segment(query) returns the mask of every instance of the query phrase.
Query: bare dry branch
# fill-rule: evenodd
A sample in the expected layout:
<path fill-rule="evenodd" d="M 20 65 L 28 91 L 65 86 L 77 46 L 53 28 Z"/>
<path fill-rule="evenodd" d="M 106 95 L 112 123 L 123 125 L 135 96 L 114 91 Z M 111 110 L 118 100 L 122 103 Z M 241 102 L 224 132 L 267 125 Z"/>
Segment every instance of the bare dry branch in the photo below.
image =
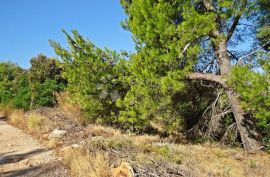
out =
<path fill-rule="evenodd" d="M 257 49 L 244 56 L 243 56 L 238 59 L 238 63 L 239 65 L 242 61 L 244 59 L 256 53 L 260 50 L 264 48 L 266 45 L 270 44 L 270 41 L 269 41 Z"/>

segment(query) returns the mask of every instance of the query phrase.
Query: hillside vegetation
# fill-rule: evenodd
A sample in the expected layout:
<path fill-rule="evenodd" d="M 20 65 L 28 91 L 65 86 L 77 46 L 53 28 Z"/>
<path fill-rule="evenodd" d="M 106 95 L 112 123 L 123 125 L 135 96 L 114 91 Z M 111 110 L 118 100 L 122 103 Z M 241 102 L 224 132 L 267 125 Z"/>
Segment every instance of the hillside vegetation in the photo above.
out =
<path fill-rule="evenodd" d="M 86 126 L 79 123 L 72 112 L 63 113 L 61 106 L 56 108 L 42 108 L 26 112 L 19 110 L 11 112 L 9 119 L 10 123 L 21 128 L 25 131 L 33 135 L 50 148 L 55 148 L 59 156 L 63 157 L 64 164 L 68 166 L 72 176 L 85 177 L 119 177 L 122 175 L 131 177 L 136 176 L 183 176 L 188 177 L 203 176 L 207 177 L 212 176 L 226 177 L 230 176 L 245 177 L 264 177 L 270 175 L 270 157 L 267 153 L 261 152 L 252 153 L 246 152 L 239 148 L 228 148 L 212 143 L 184 144 L 175 143 L 175 139 L 171 138 L 162 138 L 156 135 L 136 135 L 131 133 L 127 134 L 110 127 L 90 124 Z M 66 131 L 64 135 L 52 137 L 54 130 Z M 23 125 L 19 122 L 25 122 Z"/>
<path fill-rule="evenodd" d="M 268 0 L 216 0 L 187 0 L 119 0 L 127 17 L 122 23 L 123 28 L 132 33 L 136 46 L 136 51 L 132 53 L 101 48 L 75 30 L 68 32 L 63 30 L 68 45 L 67 49 L 54 40 L 48 40 L 58 57 L 50 58 L 40 54 L 30 60 L 31 66 L 26 69 L 9 62 L 0 62 L 0 106 L 4 116 L 10 118 L 10 123 L 25 129 L 40 138 L 56 129 L 65 130 L 71 135 L 60 141 L 54 139 L 49 141 L 48 145 L 55 148 L 77 144 L 77 132 L 84 144 L 77 149 L 73 148 L 64 159 L 74 173 L 84 177 L 89 172 L 85 169 L 91 170 L 90 176 L 107 176 L 114 162 L 119 166 L 123 160 L 125 169 L 134 169 L 134 173 L 143 176 L 169 176 L 173 175 L 184 176 L 232 176 L 262 176 L 269 175 L 267 167 L 270 158 L 264 153 L 270 151 L 270 29 L 270 4 Z M 53 109 L 59 114 L 54 115 Z M 138 139 L 142 136 L 142 142 Z"/>

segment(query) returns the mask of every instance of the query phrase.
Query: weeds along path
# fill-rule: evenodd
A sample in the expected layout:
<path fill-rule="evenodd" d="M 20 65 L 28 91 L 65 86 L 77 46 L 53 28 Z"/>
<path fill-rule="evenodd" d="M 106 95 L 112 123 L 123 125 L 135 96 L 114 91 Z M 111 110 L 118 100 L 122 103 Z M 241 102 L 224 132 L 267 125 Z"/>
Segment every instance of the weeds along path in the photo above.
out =
<path fill-rule="evenodd" d="M 10 125 L 5 122 L 0 120 L 0 177 L 9 177 L 20 176 L 26 177 L 39 176 L 43 177 L 52 176 L 56 177 L 58 176 L 64 177 L 69 176 L 67 171 L 61 164 L 56 156 L 54 156 L 54 151 L 47 149 L 30 136 L 22 131 Z"/>

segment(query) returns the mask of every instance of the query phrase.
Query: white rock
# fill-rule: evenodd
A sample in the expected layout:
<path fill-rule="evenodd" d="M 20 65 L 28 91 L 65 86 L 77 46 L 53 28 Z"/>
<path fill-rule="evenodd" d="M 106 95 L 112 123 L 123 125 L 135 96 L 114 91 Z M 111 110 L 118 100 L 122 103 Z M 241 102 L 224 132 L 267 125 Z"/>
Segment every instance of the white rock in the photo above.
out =
<path fill-rule="evenodd" d="M 82 145 L 76 144 L 72 144 L 71 147 L 76 149 L 77 148 L 78 148 Z"/>
<path fill-rule="evenodd" d="M 23 160 L 18 163 L 21 165 L 28 165 L 29 164 L 29 160 L 27 159 Z"/>
<path fill-rule="evenodd" d="M 57 129 L 53 130 L 48 136 L 48 139 L 53 139 L 58 138 L 59 139 L 66 135 L 67 131 L 66 130 L 62 130 Z"/>
<path fill-rule="evenodd" d="M 85 141 L 82 141 L 78 144 L 83 145 L 87 144 L 86 143 Z"/>

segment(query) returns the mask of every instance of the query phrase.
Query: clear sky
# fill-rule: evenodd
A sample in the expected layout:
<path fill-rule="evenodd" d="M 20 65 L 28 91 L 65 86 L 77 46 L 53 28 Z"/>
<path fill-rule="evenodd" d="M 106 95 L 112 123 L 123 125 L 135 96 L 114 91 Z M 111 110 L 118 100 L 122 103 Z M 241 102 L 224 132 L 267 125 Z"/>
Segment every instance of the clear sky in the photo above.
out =
<path fill-rule="evenodd" d="M 134 44 L 130 33 L 122 29 L 120 22 L 126 17 L 118 0 L 0 0 L 0 61 L 11 61 L 17 63 L 23 67 L 28 67 L 30 59 L 40 53 L 42 53 L 48 56 L 55 56 L 53 49 L 49 45 L 48 40 L 52 39 L 59 42 L 64 46 L 66 46 L 65 38 L 61 30 L 62 29 L 69 30 L 76 29 L 84 36 L 90 39 L 99 47 L 107 47 L 111 49 L 118 50 L 123 49 L 129 51 L 134 51 Z"/>

